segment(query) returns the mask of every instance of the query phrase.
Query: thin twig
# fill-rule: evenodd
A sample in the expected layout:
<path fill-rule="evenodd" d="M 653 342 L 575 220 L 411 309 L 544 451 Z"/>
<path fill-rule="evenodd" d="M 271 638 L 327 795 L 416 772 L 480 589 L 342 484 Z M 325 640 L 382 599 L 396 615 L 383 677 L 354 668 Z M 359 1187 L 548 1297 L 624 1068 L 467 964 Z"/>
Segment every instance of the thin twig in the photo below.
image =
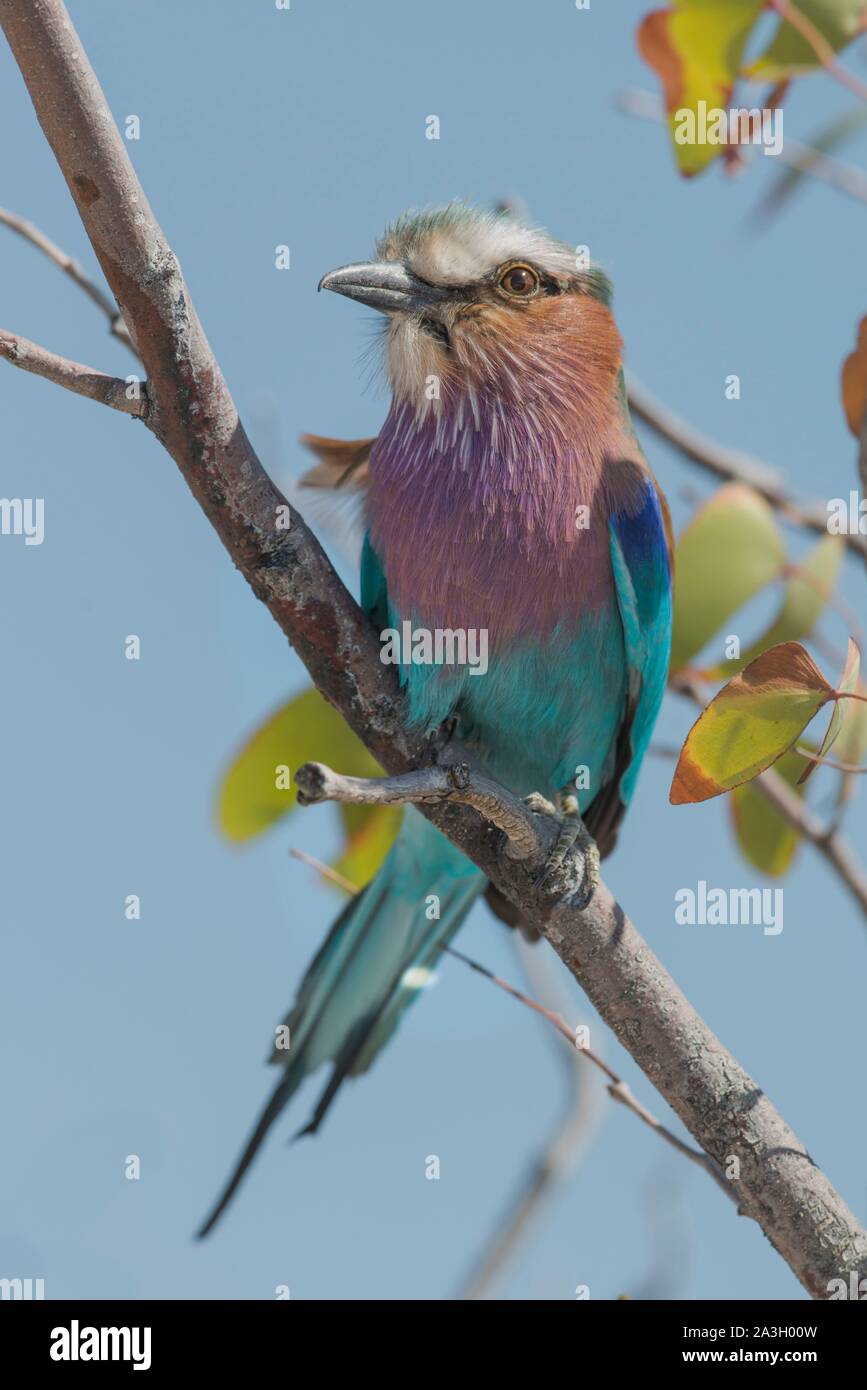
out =
<path fill-rule="evenodd" d="M 119 339 L 134 355 L 138 355 L 126 324 L 115 303 L 86 273 L 79 262 L 58 246 L 40 229 L 31 222 L 6 209 L 0 208 L 0 223 L 10 228 L 38 249 L 75 282 L 78 286 L 101 310 L 108 320 L 111 334 Z"/>
<path fill-rule="evenodd" d="M 781 159 L 789 168 L 845 193 L 862 203 L 867 203 L 867 172 L 817 147 L 798 140 L 787 133 L 784 147 L 780 152 Z M 773 186 L 769 191 L 764 202 L 759 204 L 755 212 L 769 214 L 769 200 L 776 200 L 778 192 Z M 783 175 L 782 179 L 790 182 L 791 176 Z"/>
<path fill-rule="evenodd" d="M 324 878 L 353 895 L 360 891 L 358 886 L 338 871 L 302 850 L 295 847 L 290 847 L 289 852 L 291 856 L 315 869 Z"/>
<path fill-rule="evenodd" d="M 867 877 L 862 867 L 836 825 L 827 825 L 820 820 L 772 766 L 757 778 L 755 784 L 760 791 L 790 825 L 800 833 L 826 860 L 863 912 L 867 917 Z"/>
<path fill-rule="evenodd" d="M 698 431 L 663 404 L 630 373 L 627 379 L 630 411 L 690 460 L 723 480 L 743 482 L 759 493 L 789 521 L 823 535 L 828 534 L 827 509 L 820 504 L 800 504 L 793 499 L 776 471 L 752 456 L 719 444 Z M 867 558 L 867 539 L 857 534 L 844 534 L 843 541 L 863 558 Z"/>
<path fill-rule="evenodd" d="M 546 1019 L 573 1048 L 604 1073 L 608 1081 L 607 1090 L 612 1099 L 625 1106 L 663 1139 L 685 1156 L 708 1172 L 735 1205 L 740 1206 L 737 1194 L 719 1168 L 709 1156 L 687 1144 L 665 1126 L 640 1102 L 634 1097 L 629 1087 L 602 1058 L 578 1041 L 578 1030 L 569 1026 L 560 1015 L 540 1004 L 465 954 L 444 943 L 440 943 L 440 949 L 459 959 L 470 968 L 491 981 L 522 1004 Z"/>
<path fill-rule="evenodd" d="M 144 417 L 148 409 L 148 399 L 144 384 L 136 381 L 132 395 L 130 384 L 125 380 L 113 377 L 54 353 L 19 335 L 0 329 L 0 357 L 22 370 L 39 376 L 72 392 L 131 416 Z"/>
<path fill-rule="evenodd" d="M 811 763 L 820 766 L 826 766 L 849 775 L 862 775 L 867 773 L 867 766 L 859 765 L 840 761 L 824 756 L 819 756 L 799 745 L 794 751 Z"/>

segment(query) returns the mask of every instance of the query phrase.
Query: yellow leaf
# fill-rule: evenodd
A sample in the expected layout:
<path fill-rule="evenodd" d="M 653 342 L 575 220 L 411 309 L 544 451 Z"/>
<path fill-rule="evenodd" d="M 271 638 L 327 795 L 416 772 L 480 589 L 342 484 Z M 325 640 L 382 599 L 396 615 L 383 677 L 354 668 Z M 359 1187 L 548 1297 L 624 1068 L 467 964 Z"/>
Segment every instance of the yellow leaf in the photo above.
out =
<path fill-rule="evenodd" d="M 403 812 L 400 806 L 374 805 L 355 808 L 365 812 L 360 828 L 349 840 L 342 854 L 332 867 L 360 888 L 372 879 L 384 860 L 400 828 Z"/>
<path fill-rule="evenodd" d="M 669 8 L 649 13 L 638 28 L 637 41 L 641 55 L 660 77 L 671 129 L 673 146 L 680 171 L 687 176 L 699 173 L 722 152 L 724 146 L 710 143 L 677 143 L 677 112 L 689 111 L 696 115 L 701 101 L 709 108 L 728 108 L 749 34 L 764 5 L 764 0 L 676 0 Z"/>
<path fill-rule="evenodd" d="M 752 779 L 789 750 L 818 711 L 835 693 L 804 647 L 791 641 L 769 649 L 723 687 L 698 718 L 682 748 L 670 791 L 672 805 L 706 800 Z"/>
<path fill-rule="evenodd" d="M 349 728 L 339 713 L 333 709 L 315 687 L 311 687 L 275 712 L 246 742 L 225 773 L 219 792 L 218 820 L 223 833 L 232 841 L 243 842 L 262 832 L 296 806 L 297 793 L 292 777 L 299 766 L 306 761 L 324 761 L 353 776 L 381 776 L 380 767 Z M 288 775 L 277 771 L 288 767 Z"/>

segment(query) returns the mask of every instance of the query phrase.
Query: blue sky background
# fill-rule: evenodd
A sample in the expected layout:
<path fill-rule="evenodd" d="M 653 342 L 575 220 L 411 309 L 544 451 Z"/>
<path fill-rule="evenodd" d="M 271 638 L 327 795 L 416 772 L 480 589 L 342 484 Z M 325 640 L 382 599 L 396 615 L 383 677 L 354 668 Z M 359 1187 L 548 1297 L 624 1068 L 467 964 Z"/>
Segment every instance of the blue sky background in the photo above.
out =
<path fill-rule="evenodd" d="M 318 1076 L 276 1130 L 223 1226 L 203 1245 L 192 1239 L 272 1081 L 263 1059 L 301 973 L 340 903 L 287 848 L 329 858 L 338 845 L 332 808 L 309 809 L 242 852 L 220 842 L 212 814 L 218 775 L 241 738 L 307 678 L 276 626 L 236 573 L 172 463 L 142 427 L 29 376 L 0 367 L 0 493 L 46 499 L 45 544 L 0 538 L 3 649 L 2 972 L 0 979 L 0 1093 L 5 1178 L 0 1189 L 0 1276 L 45 1278 L 47 1297 L 271 1298 L 282 1283 L 298 1298 L 445 1298 L 453 1295 L 563 1103 L 563 1078 L 542 1023 L 451 959 L 369 1076 L 346 1088 L 318 1139 L 286 1148 L 322 1080 Z M 527 3 L 298 0 L 284 13 L 269 0 L 89 0 L 69 6 L 118 122 L 138 114 L 142 138 L 129 149 L 150 200 L 181 261 L 207 332 L 261 455 L 279 482 L 302 471 L 301 430 L 354 438 L 375 433 L 388 405 L 365 363 L 372 315 L 315 289 L 326 269 L 367 256 L 383 224 L 409 205 L 517 194 L 552 233 L 588 246 L 613 276 L 629 366 L 666 401 L 709 433 L 776 463 L 803 496 L 842 497 L 854 484 L 854 448 L 839 407 L 838 370 L 867 304 L 864 207 L 812 183 L 762 238 L 746 217 L 780 167 L 760 156 L 742 179 L 679 180 L 662 129 L 617 113 L 612 96 L 625 85 L 654 86 L 635 51 L 634 27 L 650 0 Z M 678 809 L 667 805 L 670 764 L 650 758 L 607 879 L 696 1007 L 764 1087 L 861 1218 L 867 1215 L 864 1013 L 866 925 L 823 863 L 806 847 L 785 882 L 785 931 L 675 927 L 674 892 L 703 878 L 716 886 L 763 886 L 735 851 L 723 802 Z M 715 1187 L 625 1111 L 605 1102 L 581 1167 L 547 1207 L 494 1290 L 499 1298 L 570 1299 L 580 1283 L 597 1299 L 647 1291 L 696 1298 L 804 1298 L 803 1290 L 751 1222 L 739 1219 Z M 134 366 L 83 295 L 31 247 L 0 228 L 0 322 L 62 353 L 121 375 Z M 0 199 L 99 272 L 6 46 L 0 43 Z M 548 952 L 572 1018 L 593 1020 L 593 1041 L 646 1104 L 680 1127 Z M 853 99 L 823 76 L 797 85 L 786 107 L 786 130 L 805 138 Z M 512 980 L 521 975 L 511 938 L 478 907 L 458 944 Z M 647 450 L 681 526 L 708 482 L 652 439 Z M 692 715 L 670 699 L 659 724 L 659 742 L 682 740 Z M 852 559 L 843 591 L 863 615 L 865 574 Z M 865 846 L 863 794 L 846 833 Z M 274 270 L 276 244 L 291 245 L 292 271 Z M 142 921 L 124 920 L 128 893 L 142 896 Z M 142 660 L 124 660 L 126 634 L 141 636 Z M 124 1179 L 126 1155 L 141 1156 L 141 1180 Z M 724 399 L 724 378 L 741 376 L 741 400 Z M 423 138 L 428 114 L 441 117 L 441 140 Z M 441 1180 L 425 1180 L 428 1154 L 440 1156 Z M 864 137 L 846 155 L 867 164 Z M 865 77 L 864 51 L 847 59 Z"/>

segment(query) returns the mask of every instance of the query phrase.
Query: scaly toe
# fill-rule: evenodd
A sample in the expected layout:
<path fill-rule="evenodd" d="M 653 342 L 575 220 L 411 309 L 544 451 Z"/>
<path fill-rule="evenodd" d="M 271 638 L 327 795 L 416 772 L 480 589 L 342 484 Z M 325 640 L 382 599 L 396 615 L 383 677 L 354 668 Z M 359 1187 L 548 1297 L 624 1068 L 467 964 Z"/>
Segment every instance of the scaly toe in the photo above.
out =
<path fill-rule="evenodd" d="M 593 898 L 600 879 L 600 855 L 596 843 L 589 836 L 582 850 L 583 868 L 582 878 L 578 888 L 569 901 L 569 906 L 578 911 L 583 911 L 588 907 Z"/>
<path fill-rule="evenodd" d="M 580 814 L 577 800 L 569 791 L 559 795 L 560 834 L 533 887 L 550 899 L 568 898 L 569 904 L 582 911 L 591 901 L 600 877 L 600 860 L 598 848 L 585 826 Z"/>
<path fill-rule="evenodd" d="M 550 801 L 541 794 L 537 792 L 533 792 L 522 798 L 523 802 L 527 809 L 534 813 L 547 815 L 560 820 L 560 813 L 557 807 Z"/>

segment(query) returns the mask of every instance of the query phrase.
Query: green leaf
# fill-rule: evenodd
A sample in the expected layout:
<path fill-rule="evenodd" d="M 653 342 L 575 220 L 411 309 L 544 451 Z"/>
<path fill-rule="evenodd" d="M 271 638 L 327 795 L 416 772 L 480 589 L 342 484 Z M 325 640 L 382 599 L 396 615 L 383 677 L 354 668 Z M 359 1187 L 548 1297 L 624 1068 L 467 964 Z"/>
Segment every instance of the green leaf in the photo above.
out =
<path fill-rule="evenodd" d="M 860 651 L 854 640 L 850 638 L 843 672 L 836 693 L 855 691 L 858 684 L 860 669 Z M 846 706 L 862 702 L 846 700 L 835 700 L 826 734 L 818 753 L 820 759 L 828 755 L 842 728 Z M 817 763 L 808 763 L 799 780 L 803 784 L 816 768 Z"/>
<path fill-rule="evenodd" d="M 680 171 L 688 176 L 699 173 L 722 152 L 723 146 L 708 143 L 680 144 L 674 139 L 676 125 L 675 112 L 687 110 L 697 113 L 700 100 L 710 108 L 728 108 L 748 37 L 758 16 L 764 7 L 764 0 L 676 0 L 669 8 L 649 13 L 638 28 L 637 41 L 642 57 L 660 76 L 671 129 L 673 147 Z"/>
<path fill-rule="evenodd" d="M 791 566 L 782 605 L 777 616 L 763 635 L 739 658 L 724 662 L 702 673 L 707 679 L 723 679 L 737 673 L 769 647 L 790 641 L 797 641 L 809 636 L 834 589 L 845 547 L 841 536 L 829 535 L 822 538 L 798 566 Z"/>
<path fill-rule="evenodd" d="M 304 761 L 322 761 L 335 765 L 342 772 L 355 776 L 381 776 L 381 768 L 349 728 L 339 713 L 331 707 L 315 687 L 311 687 L 275 712 L 246 742 L 225 773 L 219 792 L 218 819 L 221 830 L 233 842 L 244 842 L 261 833 L 294 808 L 297 802 L 297 792 L 293 781 L 284 790 L 276 785 L 277 767 L 288 766 L 292 775 Z M 362 827 L 364 814 L 354 820 L 350 829 L 355 832 Z M 363 813 L 366 807 L 351 808 Z"/>
<path fill-rule="evenodd" d="M 782 19 L 768 47 L 758 59 L 746 69 L 746 75 L 757 80 L 776 82 L 823 66 L 822 60 L 809 40 L 787 20 Z M 861 32 L 865 7 L 864 0 L 793 0 L 800 15 L 810 22 L 835 52 L 839 52 Z"/>
<path fill-rule="evenodd" d="M 743 484 L 732 483 L 720 488 L 689 523 L 678 543 L 675 562 L 674 613 L 671 670 L 676 673 L 700 652 L 729 616 L 780 574 L 786 553 L 771 507 L 759 494 Z"/>
<path fill-rule="evenodd" d="M 792 641 L 767 650 L 720 690 L 696 721 L 683 746 L 671 786 L 670 799 L 673 805 L 702 801 L 747 782 L 766 769 L 793 746 L 813 717 L 836 694 L 805 649 Z"/>
<path fill-rule="evenodd" d="M 749 863 L 770 876 L 780 877 L 789 869 L 800 842 L 800 835 L 752 781 L 734 788 L 730 800 L 733 827 L 741 851 Z M 802 798 L 805 790 L 796 784 L 805 764 L 803 758 L 792 750 L 783 754 L 775 764 L 775 769 L 794 790 Z"/>

